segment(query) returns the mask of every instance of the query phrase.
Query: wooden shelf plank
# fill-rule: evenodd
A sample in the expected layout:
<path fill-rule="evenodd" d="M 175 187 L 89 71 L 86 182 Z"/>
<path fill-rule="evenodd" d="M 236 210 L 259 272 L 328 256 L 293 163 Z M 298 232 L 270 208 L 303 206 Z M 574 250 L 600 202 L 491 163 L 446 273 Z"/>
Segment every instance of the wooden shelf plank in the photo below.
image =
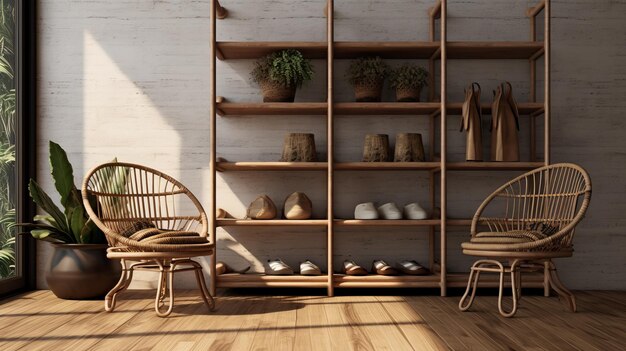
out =
<path fill-rule="evenodd" d="M 334 111 L 336 115 L 428 115 L 439 110 L 441 105 L 440 103 L 436 102 L 340 102 L 334 104 Z"/>
<path fill-rule="evenodd" d="M 527 41 L 451 41 L 447 43 L 447 59 L 528 59 L 543 49 L 543 42 Z"/>
<path fill-rule="evenodd" d="M 341 274 L 333 274 L 333 284 L 335 287 L 350 288 L 406 288 L 411 287 L 438 288 L 440 283 L 440 276 L 435 274 L 420 276 L 398 275 L 400 276 L 385 276 L 372 274 L 364 276 L 349 276 Z"/>
<path fill-rule="evenodd" d="M 439 42 L 421 41 L 423 42 L 334 42 L 334 57 L 337 59 L 351 59 L 363 56 L 374 55 L 389 59 L 424 59 L 429 58 L 435 54 L 440 44 Z M 325 59 L 327 54 L 327 42 L 300 41 L 245 42 L 237 41 L 223 41 L 217 43 L 218 58 L 221 60 L 236 59 L 255 59 L 279 50 L 290 49 L 296 49 L 301 51 L 305 57 L 312 59 Z"/>
<path fill-rule="evenodd" d="M 276 276 L 261 274 L 247 273 L 249 274 L 225 274 L 217 276 L 217 286 L 222 288 L 233 287 L 295 287 L 310 288 L 314 287 L 325 288 L 328 286 L 328 279 L 327 275 L 313 276 L 292 275 L 282 276 Z"/>
<path fill-rule="evenodd" d="M 334 57 L 340 59 L 352 59 L 364 56 L 370 56 L 375 55 L 387 59 L 427 59 L 434 55 L 440 46 L 440 42 L 423 41 L 419 42 L 408 41 L 404 42 L 334 42 Z"/>
<path fill-rule="evenodd" d="M 328 166 L 327 162 L 217 162 L 217 170 L 220 171 L 292 171 L 326 171 Z"/>
<path fill-rule="evenodd" d="M 370 226 L 374 227 L 391 226 L 406 226 L 410 227 L 423 226 L 432 226 L 441 224 L 439 219 L 412 220 L 403 219 L 401 220 L 368 220 L 346 219 L 335 219 L 334 221 L 335 225 L 340 226 Z"/>
<path fill-rule="evenodd" d="M 379 42 L 334 42 L 334 55 L 336 59 L 351 59 L 362 56 L 375 55 L 389 59 L 426 59 L 436 55 L 440 45 L 438 41 L 433 42 L 429 41 Z M 543 42 L 529 41 L 449 41 L 447 45 L 448 59 L 528 59 L 535 55 L 543 49 Z M 305 57 L 313 59 L 325 59 L 327 54 L 327 42 L 301 41 L 277 41 L 259 42 L 223 41 L 217 43 L 217 50 L 218 58 L 222 60 L 233 59 L 255 59 L 279 50 L 288 49 L 299 49 Z"/>
<path fill-rule="evenodd" d="M 217 104 L 217 111 L 220 116 L 235 116 L 258 115 L 326 115 L 327 111 L 327 104 L 324 102 L 305 102 L 283 103 L 264 103 L 260 102 L 248 103 L 222 102 Z"/>
<path fill-rule="evenodd" d="M 520 115 L 528 115 L 542 112 L 544 108 L 544 104 L 541 102 L 523 102 L 517 104 Z M 462 102 L 447 103 L 447 110 L 448 114 L 455 115 L 460 115 L 462 112 Z M 481 104 L 481 109 L 484 114 L 491 114 L 491 104 Z"/>
<path fill-rule="evenodd" d="M 273 226 L 299 226 L 320 227 L 324 227 L 328 225 L 328 221 L 324 219 L 294 220 L 279 219 L 269 220 L 262 220 L 240 219 L 217 219 L 217 226 L 224 227 L 235 227 L 239 226 L 246 227 Z"/>
<path fill-rule="evenodd" d="M 324 102 L 305 102 L 283 103 L 241 102 L 217 102 L 218 115 L 222 116 L 271 115 L 327 115 L 327 104 Z M 338 115 L 428 115 L 439 110 L 441 104 L 437 102 L 417 102 L 413 103 L 391 102 L 364 103 L 350 102 L 341 102 L 335 104 L 334 113 Z"/>
<path fill-rule="evenodd" d="M 335 164 L 335 170 L 365 171 L 372 170 L 370 171 L 381 170 L 393 170 L 397 171 L 406 170 L 433 170 L 440 167 L 440 162 L 339 162 Z"/>
<path fill-rule="evenodd" d="M 219 60 L 238 59 L 255 59 L 279 50 L 290 49 L 298 49 L 306 58 L 315 59 L 325 59 L 327 52 L 327 42 L 297 41 L 248 42 L 232 41 L 221 41 L 216 44 Z"/>
<path fill-rule="evenodd" d="M 460 171 L 469 170 L 502 170 L 500 171 L 509 170 L 531 170 L 540 167 L 544 166 L 544 162 L 451 162 L 446 164 L 447 170 L 462 170 Z"/>

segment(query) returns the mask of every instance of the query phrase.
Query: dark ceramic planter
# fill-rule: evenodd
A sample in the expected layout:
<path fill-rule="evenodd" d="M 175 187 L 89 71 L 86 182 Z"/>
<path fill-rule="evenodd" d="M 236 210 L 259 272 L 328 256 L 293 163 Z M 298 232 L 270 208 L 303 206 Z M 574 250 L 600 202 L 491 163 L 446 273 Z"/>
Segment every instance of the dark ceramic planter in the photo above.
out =
<path fill-rule="evenodd" d="M 75 300 L 88 299 L 98 299 L 103 297 L 115 286 L 121 275 L 121 268 L 118 260 L 111 260 L 106 257 L 107 244 L 52 244 L 53 253 L 45 273 L 46 282 L 51 291 L 59 298 Z"/>

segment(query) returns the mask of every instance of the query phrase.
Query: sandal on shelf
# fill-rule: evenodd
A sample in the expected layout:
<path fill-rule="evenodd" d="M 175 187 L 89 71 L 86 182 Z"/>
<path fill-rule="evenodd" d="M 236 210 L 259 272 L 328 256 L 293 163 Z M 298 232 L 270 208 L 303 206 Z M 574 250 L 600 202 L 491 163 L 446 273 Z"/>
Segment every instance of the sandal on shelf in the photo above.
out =
<path fill-rule="evenodd" d="M 377 208 L 379 215 L 379 217 L 383 219 L 390 220 L 397 220 L 402 219 L 402 213 L 395 203 L 391 202 L 390 203 L 386 203 Z"/>
<path fill-rule="evenodd" d="M 359 276 L 366 275 L 368 274 L 367 270 L 360 266 L 355 263 L 354 261 L 350 260 L 345 260 L 343 264 L 343 270 L 344 274 L 354 276 Z"/>
<path fill-rule="evenodd" d="M 250 270 L 251 266 L 248 266 L 242 269 L 236 270 L 238 269 L 234 269 L 223 262 L 217 262 L 216 265 L 216 274 L 218 275 L 230 273 L 236 273 L 243 274 Z"/>
<path fill-rule="evenodd" d="M 364 220 L 374 220 L 379 218 L 377 210 L 373 202 L 368 202 L 366 203 L 362 203 L 357 205 L 355 209 L 355 213 L 354 215 L 355 219 Z"/>
<path fill-rule="evenodd" d="M 374 260 L 372 264 L 372 268 L 371 271 L 373 274 L 386 275 L 399 275 L 399 271 L 386 263 L 385 261 L 381 260 Z"/>
<path fill-rule="evenodd" d="M 304 261 L 300 263 L 300 273 L 301 275 L 312 276 L 321 275 L 321 271 L 319 267 L 307 259 L 307 260 Z"/>
<path fill-rule="evenodd" d="M 274 260 L 268 260 L 268 262 L 265 268 L 265 273 L 268 275 L 290 275 L 294 274 L 294 272 L 292 268 L 285 263 L 279 258 L 278 258 Z"/>
<path fill-rule="evenodd" d="M 428 215 L 426 211 L 416 202 L 408 204 L 404 207 L 404 214 L 406 219 L 417 220 L 427 219 Z"/>
<path fill-rule="evenodd" d="M 406 260 L 395 263 L 397 267 L 403 274 L 414 275 L 427 275 L 431 272 L 426 268 L 422 266 L 414 260 Z"/>

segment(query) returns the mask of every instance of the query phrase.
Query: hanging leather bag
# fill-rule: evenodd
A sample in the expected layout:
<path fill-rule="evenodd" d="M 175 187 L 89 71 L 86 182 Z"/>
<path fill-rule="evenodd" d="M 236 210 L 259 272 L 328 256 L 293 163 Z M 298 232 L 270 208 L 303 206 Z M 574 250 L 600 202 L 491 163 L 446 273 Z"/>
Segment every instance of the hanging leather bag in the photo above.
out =
<path fill-rule="evenodd" d="M 512 86 L 508 81 L 499 85 L 494 92 L 494 99 L 492 107 L 491 140 L 491 161 L 503 161 L 514 162 L 520 160 L 518 135 L 519 127 L 519 115 L 517 105 L 512 94 Z"/>
<path fill-rule="evenodd" d="M 466 131 L 466 161 L 483 161 L 482 128 L 482 113 L 480 103 L 480 97 L 481 89 L 479 84 L 475 82 L 465 89 L 465 99 L 462 108 L 462 119 L 460 131 Z"/>

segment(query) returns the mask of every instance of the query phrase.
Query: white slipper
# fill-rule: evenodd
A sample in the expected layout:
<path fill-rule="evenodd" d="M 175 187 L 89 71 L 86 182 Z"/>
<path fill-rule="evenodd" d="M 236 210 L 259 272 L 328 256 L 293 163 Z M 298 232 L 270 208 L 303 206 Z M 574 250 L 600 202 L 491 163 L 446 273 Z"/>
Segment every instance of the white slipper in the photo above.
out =
<path fill-rule="evenodd" d="M 402 219 L 402 213 L 399 209 L 395 203 L 387 203 L 382 205 L 378 207 L 378 211 L 379 215 L 382 219 L 392 220 Z"/>
<path fill-rule="evenodd" d="M 414 275 L 426 275 L 430 273 L 429 270 L 422 266 L 420 264 L 413 260 L 405 260 L 396 263 L 397 268 L 403 273 L 405 274 Z"/>
<path fill-rule="evenodd" d="M 305 261 L 300 263 L 300 274 L 303 275 L 311 276 L 316 275 L 321 275 L 321 271 L 320 268 L 309 260 L 305 260 Z"/>
<path fill-rule="evenodd" d="M 416 202 L 408 204 L 404 207 L 404 214 L 406 219 L 411 219 L 416 220 L 427 219 L 428 215 L 426 211 Z"/>
<path fill-rule="evenodd" d="M 279 258 L 278 258 L 274 260 L 268 260 L 268 262 L 266 266 L 265 271 L 267 275 L 292 275 L 294 272 L 292 268 L 290 267 Z"/>
<path fill-rule="evenodd" d="M 377 219 L 379 218 L 378 213 L 374 205 L 374 203 L 370 202 L 366 202 L 368 203 L 362 203 L 357 205 L 355 209 L 355 216 L 354 214 L 355 219 L 368 220 L 372 220 Z"/>

